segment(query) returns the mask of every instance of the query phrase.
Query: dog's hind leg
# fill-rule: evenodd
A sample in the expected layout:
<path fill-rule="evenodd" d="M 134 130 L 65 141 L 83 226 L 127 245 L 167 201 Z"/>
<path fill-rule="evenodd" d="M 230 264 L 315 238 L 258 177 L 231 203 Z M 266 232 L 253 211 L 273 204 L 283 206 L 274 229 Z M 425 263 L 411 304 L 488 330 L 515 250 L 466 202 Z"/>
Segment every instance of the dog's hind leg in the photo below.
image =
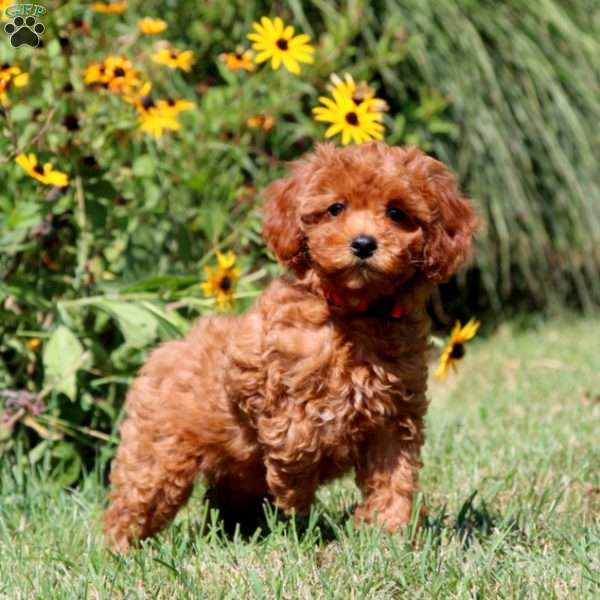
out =
<path fill-rule="evenodd" d="M 190 496 L 199 467 L 198 447 L 185 447 L 185 441 L 175 435 L 162 437 L 158 435 L 154 440 L 149 440 L 152 433 L 146 430 L 139 431 L 133 419 L 125 422 L 122 429 L 122 441 L 111 471 L 112 490 L 110 494 L 109 505 L 103 517 L 104 530 L 108 543 L 118 550 L 126 551 L 132 542 L 151 536 L 167 524 Z"/>

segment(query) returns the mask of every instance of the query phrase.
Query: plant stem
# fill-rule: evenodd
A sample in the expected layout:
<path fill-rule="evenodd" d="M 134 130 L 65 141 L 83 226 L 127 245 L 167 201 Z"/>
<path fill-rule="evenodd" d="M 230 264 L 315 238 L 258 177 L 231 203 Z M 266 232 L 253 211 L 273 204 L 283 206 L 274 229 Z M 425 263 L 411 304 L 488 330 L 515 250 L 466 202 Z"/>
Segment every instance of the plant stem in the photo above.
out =
<path fill-rule="evenodd" d="M 77 264 L 74 285 L 75 289 L 80 290 L 84 282 L 84 277 L 86 270 L 89 253 L 91 238 L 91 233 L 88 228 L 86 213 L 85 197 L 82 179 L 78 174 L 75 180 L 75 192 L 77 204 L 77 216 L 80 233 L 77 245 Z"/>

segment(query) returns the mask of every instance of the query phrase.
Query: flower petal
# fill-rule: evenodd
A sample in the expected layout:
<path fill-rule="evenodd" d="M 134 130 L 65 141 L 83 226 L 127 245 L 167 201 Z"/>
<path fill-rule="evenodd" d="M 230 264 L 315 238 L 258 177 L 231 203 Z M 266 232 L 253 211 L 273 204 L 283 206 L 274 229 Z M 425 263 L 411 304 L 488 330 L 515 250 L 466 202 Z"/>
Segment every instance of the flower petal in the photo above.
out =
<path fill-rule="evenodd" d="M 256 55 L 255 59 L 254 59 L 257 64 L 259 64 L 265 62 L 271 58 L 273 53 L 270 51 L 263 51 Z"/>
<path fill-rule="evenodd" d="M 285 53 L 282 57 L 283 63 L 286 69 L 293 74 L 299 74 L 301 71 L 300 67 L 297 61 L 291 56 Z"/>

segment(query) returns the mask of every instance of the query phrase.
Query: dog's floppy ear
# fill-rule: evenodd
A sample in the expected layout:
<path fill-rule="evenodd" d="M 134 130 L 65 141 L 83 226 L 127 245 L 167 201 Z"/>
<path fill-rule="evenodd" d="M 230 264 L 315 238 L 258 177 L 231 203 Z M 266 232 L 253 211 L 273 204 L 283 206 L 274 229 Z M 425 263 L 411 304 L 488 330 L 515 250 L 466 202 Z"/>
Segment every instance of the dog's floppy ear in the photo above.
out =
<path fill-rule="evenodd" d="M 460 269 L 471 253 L 472 237 L 478 225 L 478 220 L 468 200 L 460 193 L 455 177 L 443 163 L 428 157 L 427 192 L 429 196 L 430 206 L 434 207 L 434 217 L 427 230 L 423 257 L 424 261 L 423 272 L 430 281 L 440 283 L 447 280 Z"/>
<path fill-rule="evenodd" d="M 314 153 L 308 154 L 291 164 L 291 174 L 286 178 L 275 181 L 266 188 L 264 193 L 265 201 L 263 212 L 263 236 L 269 248 L 283 265 L 295 271 L 297 275 L 301 275 L 309 268 L 309 256 L 306 246 L 306 241 L 301 226 L 299 212 L 300 197 L 310 178 L 315 168 L 318 154 L 328 150 L 327 145 L 319 145 Z"/>

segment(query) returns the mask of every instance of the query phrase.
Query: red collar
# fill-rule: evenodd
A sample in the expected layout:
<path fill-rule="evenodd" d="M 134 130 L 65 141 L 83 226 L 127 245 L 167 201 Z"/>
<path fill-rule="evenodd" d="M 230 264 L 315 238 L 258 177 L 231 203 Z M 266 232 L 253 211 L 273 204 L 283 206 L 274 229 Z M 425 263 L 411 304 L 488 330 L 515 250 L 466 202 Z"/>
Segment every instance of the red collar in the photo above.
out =
<path fill-rule="evenodd" d="M 337 290 L 333 288 L 323 288 L 324 294 L 329 303 L 337 307 L 342 308 L 348 311 L 364 314 L 366 316 L 372 316 L 385 317 L 395 319 L 400 319 L 406 315 L 406 308 L 389 296 L 370 303 L 368 297 L 364 294 L 347 292 L 341 293 Z"/>

